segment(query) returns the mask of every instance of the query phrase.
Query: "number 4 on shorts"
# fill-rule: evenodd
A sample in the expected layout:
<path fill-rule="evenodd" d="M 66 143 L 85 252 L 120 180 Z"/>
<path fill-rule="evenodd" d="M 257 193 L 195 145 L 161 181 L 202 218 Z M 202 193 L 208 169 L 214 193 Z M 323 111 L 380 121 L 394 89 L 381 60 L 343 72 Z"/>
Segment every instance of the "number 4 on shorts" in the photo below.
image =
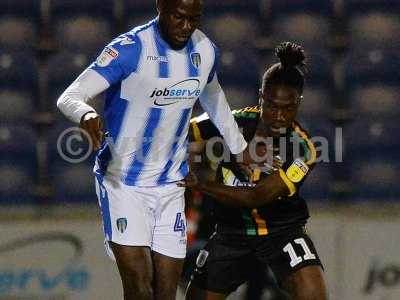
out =
<path fill-rule="evenodd" d="M 175 222 L 174 226 L 174 230 L 175 232 L 179 232 L 179 230 L 182 234 L 182 237 L 185 233 L 185 228 L 186 230 L 185 222 L 182 218 L 182 214 L 181 213 L 177 213 Z"/>
<path fill-rule="evenodd" d="M 288 243 L 283 249 L 283 251 L 288 253 L 291 259 L 290 266 L 293 267 L 300 263 L 304 260 L 309 260 L 314 259 L 317 257 L 313 254 L 312 254 L 309 248 L 304 239 L 305 238 L 294 239 L 294 243 L 301 245 L 305 254 L 303 257 L 297 255 L 292 244 L 293 243 Z"/>

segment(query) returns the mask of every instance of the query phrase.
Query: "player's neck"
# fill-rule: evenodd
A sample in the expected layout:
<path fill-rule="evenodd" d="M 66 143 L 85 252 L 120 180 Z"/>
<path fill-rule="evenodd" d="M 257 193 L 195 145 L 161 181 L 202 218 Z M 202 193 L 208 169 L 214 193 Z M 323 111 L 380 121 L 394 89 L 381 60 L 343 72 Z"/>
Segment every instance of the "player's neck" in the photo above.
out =
<path fill-rule="evenodd" d="M 268 131 L 262 119 L 260 119 L 257 125 L 257 130 L 256 128 L 255 136 L 265 138 L 273 137 L 269 130 Z"/>

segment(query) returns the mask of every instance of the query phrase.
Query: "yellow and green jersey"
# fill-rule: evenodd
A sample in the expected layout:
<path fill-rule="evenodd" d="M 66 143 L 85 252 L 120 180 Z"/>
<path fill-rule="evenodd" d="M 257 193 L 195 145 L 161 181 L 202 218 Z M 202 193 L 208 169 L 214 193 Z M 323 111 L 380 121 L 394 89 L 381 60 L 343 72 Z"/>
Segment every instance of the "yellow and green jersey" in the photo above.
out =
<path fill-rule="evenodd" d="M 309 217 L 308 207 L 305 201 L 300 195 L 300 188 L 315 164 L 317 153 L 308 133 L 304 130 L 298 122 L 294 122 L 291 127 L 287 129 L 285 134 L 278 138 L 273 138 L 273 148 L 274 156 L 279 155 L 282 160 L 282 166 L 279 171 L 281 177 L 288 187 L 290 192 L 289 196 L 283 197 L 272 204 L 257 208 L 251 209 L 246 208 L 242 209 L 229 206 L 214 202 L 214 215 L 217 222 L 218 230 L 222 230 L 237 234 L 255 236 L 264 236 L 292 226 L 304 225 Z M 216 181 L 231 186 L 253 186 L 269 175 L 271 170 L 267 168 L 255 168 L 250 173 L 244 169 L 232 158 L 229 162 L 223 161 L 219 163 L 216 172 Z M 254 137 L 260 117 L 260 108 L 256 106 L 233 111 L 235 119 L 242 130 L 246 141 L 251 141 Z M 191 120 L 192 140 L 208 140 L 221 135 L 206 115 Z"/>

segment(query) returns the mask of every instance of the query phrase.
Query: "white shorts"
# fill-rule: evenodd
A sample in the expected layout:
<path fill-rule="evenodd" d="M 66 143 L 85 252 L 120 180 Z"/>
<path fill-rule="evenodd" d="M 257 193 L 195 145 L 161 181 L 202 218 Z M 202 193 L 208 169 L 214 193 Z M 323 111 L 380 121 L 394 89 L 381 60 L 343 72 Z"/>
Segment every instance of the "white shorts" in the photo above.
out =
<path fill-rule="evenodd" d="M 102 179 L 96 178 L 96 191 L 101 209 L 102 213 L 104 229 L 107 251 L 111 258 L 114 258 L 107 243 L 110 241 L 120 245 L 133 246 L 149 246 L 151 250 L 170 257 L 177 258 L 184 258 L 186 255 L 186 246 L 187 242 L 186 231 L 186 221 L 184 209 L 184 188 L 180 187 L 173 183 L 155 187 L 142 187 L 128 186 L 120 182 L 110 180 L 106 178 Z"/>

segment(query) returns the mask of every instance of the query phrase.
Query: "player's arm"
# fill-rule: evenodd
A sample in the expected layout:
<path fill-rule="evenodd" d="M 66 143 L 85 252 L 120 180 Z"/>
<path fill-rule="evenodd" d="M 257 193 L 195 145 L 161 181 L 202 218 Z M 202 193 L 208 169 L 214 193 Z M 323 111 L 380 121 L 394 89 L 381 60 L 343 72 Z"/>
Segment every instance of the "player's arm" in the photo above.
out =
<path fill-rule="evenodd" d="M 96 112 L 94 108 L 90 106 L 87 102 L 97 96 L 109 87 L 109 84 L 106 79 L 92 69 L 86 69 L 64 92 L 59 98 L 57 102 L 57 106 L 63 114 L 76 123 L 80 123 L 81 127 L 88 132 L 92 140 L 94 148 L 99 149 L 103 135 L 102 128 L 102 122 L 99 116 Z"/>
<path fill-rule="evenodd" d="M 85 129 L 90 135 L 95 150 L 99 148 L 103 137 L 102 126 L 102 120 L 93 107 L 88 104 L 89 100 L 94 98 L 112 85 L 122 80 L 136 70 L 141 50 L 141 42 L 133 37 L 129 39 L 129 43 L 120 43 L 128 38 L 124 35 L 112 41 L 102 52 L 95 62 L 78 77 L 64 92 L 59 98 L 57 102 L 57 106 L 64 115 L 74 122 L 80 124 L 81 128 Z"/>
<path fill-rule="evenodd" d="M 293 196 L 298 190 L 315 164 L 315 155 L 311 155 L 311 159 L 298 158 L 293 161 L 288 162 L 284 164 L 276 171 L 272 173 L 262 180 L 254 187 L 231 187 L 220 183 L 212 182 L 202 183 L 197 180 L 194 180 L 185 186 L 191 186 L 212 196 L 215 200 L 227 205 L 239 207 L 248 207 L 253 208 L 269 204 L 279 200 L 282 196 Z M 310 153 L 315 153 L 315 147 L 309 142 Z"/>
<path fill-rule="evenodd" d="M 282 177 L 282 169 L 271 174 L 265 179 L 261 181 L 254 187 L 233 187 L 214 182 L 198 183 L 197 189 L 212 196 L 217 201 L 223 204 L 232 206 L 254 208 L 272 203 L 283 196 L 288 196 L 293 193 L 295 188 L 293 184 L 288 185 Z"/>
<path fill-rule="evenodd" d="M 306 179 L 310 171 L 315 167 L 316 157 L 316 150 L 312 142 L 305 136 L 308 150 L 301 155 L 303 156 L 297 158 L 292 161 L 285 162 L 278 170 L 272 173 L 262 180 L 254 187 L 232 187 L 213 182 L 208 182 L 205 184 L 197 183 L 198 189 L 212 196 L 218 201 L 224 204 L 242 207 L 257 207 L 273 203 L 279 201 L 280 197 L 286 196 L 290 197 L 296 194 Z"/>
<path fill-rule="evenodd" d="M 247 144 L 243 136 L 239 130 L 238 126 L 233 117 L 225 95 L 219 83 L 216 71 L 219 57 L 218 56 L 218 49 L 214 46 L 214 51 L 215 55 L 214 59 L 214 63 L 209 75 L 208 82 L 203 92 L 199 97 L 200 103 L 204 110 L 218 129 L 232 153 L 234 154 L 238 154 L 246 150 Z"/>

